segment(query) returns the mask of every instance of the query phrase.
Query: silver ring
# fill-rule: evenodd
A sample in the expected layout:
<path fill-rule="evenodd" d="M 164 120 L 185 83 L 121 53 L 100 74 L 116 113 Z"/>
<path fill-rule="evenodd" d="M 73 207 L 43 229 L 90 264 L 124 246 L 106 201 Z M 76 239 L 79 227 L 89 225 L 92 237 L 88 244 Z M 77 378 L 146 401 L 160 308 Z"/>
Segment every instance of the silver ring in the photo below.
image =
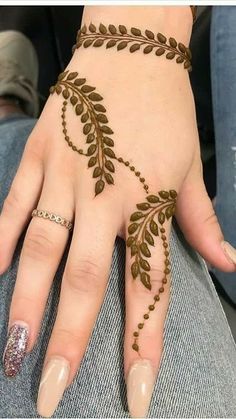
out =
<path fill-rule="evenodd" d="M 50 212 L 45 210 L 35 209 L 32 212 L 32 217 L 36 216 L 41 218 L 50 220 L 51 221 L 55 222 L 60 225 L 67 228 L 70 232 L 71 231 L 73 227 L 73 223 L 71 221 L 67 220 L 61 216 Z"/>

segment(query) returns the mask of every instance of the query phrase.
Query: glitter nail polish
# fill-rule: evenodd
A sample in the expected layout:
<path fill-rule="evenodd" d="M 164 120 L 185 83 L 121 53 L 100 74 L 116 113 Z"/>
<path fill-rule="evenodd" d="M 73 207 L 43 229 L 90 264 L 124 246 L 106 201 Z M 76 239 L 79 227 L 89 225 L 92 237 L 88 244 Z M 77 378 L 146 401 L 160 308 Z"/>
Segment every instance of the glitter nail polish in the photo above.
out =
<path fill-rule="evenodd" d="M 11 326 L 9 332 L 6 347 L 4 352 L 3 361 L 4 371 L 6 376 L 13 377 L 18 373 L 22 365 L 24 357 L 25 357 L 26 353 L 29 334 L 27 324 L 16 323 Z"/>

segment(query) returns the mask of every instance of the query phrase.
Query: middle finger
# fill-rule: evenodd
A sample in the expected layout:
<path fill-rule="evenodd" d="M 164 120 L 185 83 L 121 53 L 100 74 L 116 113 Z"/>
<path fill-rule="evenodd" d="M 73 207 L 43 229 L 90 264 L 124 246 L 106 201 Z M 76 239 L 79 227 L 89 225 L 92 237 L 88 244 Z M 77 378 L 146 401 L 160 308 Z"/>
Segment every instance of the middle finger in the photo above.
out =
<path fill-rule="evenodd" d="M 111 209 L 105 211 L 101 203 L 88 202 L 85 209 L 77 210 L 74 233 L 62 282 L 61 294 L 57 316 L 45 359 L 45 365 L 40 383 L 37 407 L 39 414 L 47 417 L 52 415 L 65 389 L 71 382 L 75 375 L 83 356 L 104 296 L 117 229 Z"/>

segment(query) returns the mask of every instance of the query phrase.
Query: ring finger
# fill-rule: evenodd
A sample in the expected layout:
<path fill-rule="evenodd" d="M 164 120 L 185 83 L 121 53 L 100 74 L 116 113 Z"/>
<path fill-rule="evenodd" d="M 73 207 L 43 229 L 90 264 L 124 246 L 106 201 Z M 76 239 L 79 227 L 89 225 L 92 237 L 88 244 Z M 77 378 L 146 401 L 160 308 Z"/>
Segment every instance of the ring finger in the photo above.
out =
<path fill-rule="evenodd" d="M 9 336 L 4 355 L 4 368 L 6 375 L 16 375 L 20 368 L 26 351 L 29 352 L 32 348 L 35 342 L 39 329 L 52 281 L 64 251 L 68 238 L 68 230 L 54 222 L 50 222 L 41 218 L 34 217 L 31 221 L 27 230 L 20 258 L 16 281 L 11 304 L 9 319 Z M 60 215 L 69 220 L 73 219 L 73 198 L 71 186 L 64 180 L 56 184 L 61 186 L 59 187 L 55 186 L 55 180 L 50 176 L 46 175 L 41 196 L 38 204 L 38 208 L 44 210 Z M 14 345 L 16 353 L 11 354 L 12 349 L 12 345 Z"/>

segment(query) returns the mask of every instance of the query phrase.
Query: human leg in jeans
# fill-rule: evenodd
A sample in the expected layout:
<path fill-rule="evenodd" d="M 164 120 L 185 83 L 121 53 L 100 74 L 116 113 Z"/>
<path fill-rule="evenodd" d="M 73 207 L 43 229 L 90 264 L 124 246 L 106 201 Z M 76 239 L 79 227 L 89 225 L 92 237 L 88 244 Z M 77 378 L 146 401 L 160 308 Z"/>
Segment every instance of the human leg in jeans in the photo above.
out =
<path fill-rule="evenodd" d="M 235 215 L 236 201 L 236 119 L 235 115 L 236 103 L 236 6 L 213 6 L 212 11 L 211 36 L 211 65 L 213 108 L 214 115 L 215 137 L 216 160 L 217 166 L 217 192 L 215 210 L 227 240 L 236 246 L 236 219 Z M 236 274 L 223 272 L 213 267 L 213 271 L 224 289 L 233 303 L 236 304 Z"/>

